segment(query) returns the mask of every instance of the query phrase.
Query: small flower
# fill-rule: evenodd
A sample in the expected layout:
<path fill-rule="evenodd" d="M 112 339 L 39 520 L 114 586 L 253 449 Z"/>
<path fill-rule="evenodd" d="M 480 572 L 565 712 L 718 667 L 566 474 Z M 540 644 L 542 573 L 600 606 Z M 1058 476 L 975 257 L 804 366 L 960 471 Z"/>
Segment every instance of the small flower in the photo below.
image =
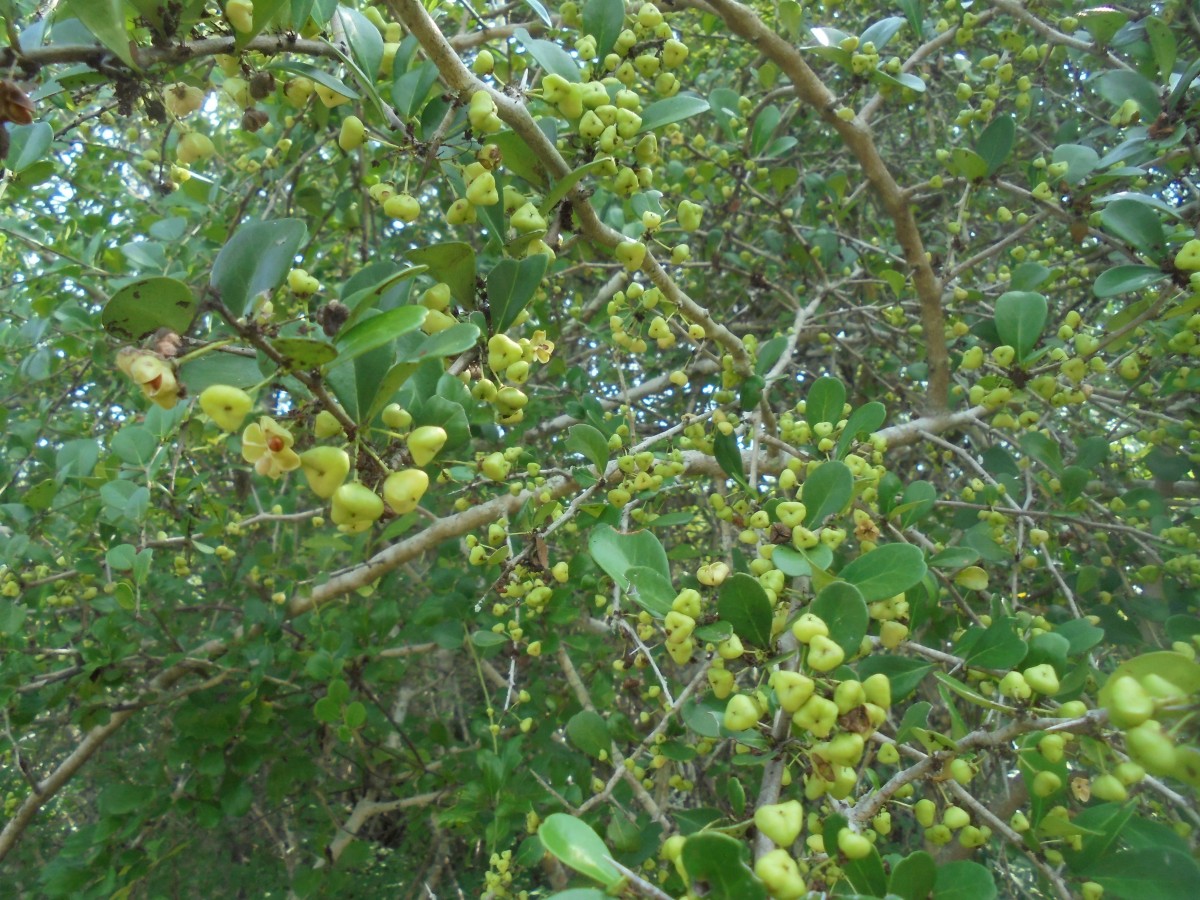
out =
<path fill-rule="evenodd" d="M 141 389 L 145 397 L 164 409 L 171 409 L 177 404 L 182 392 L 171 363 L 157 354 L 150 351 L 127 347 L 118 352 L 116 361 L 118 368 L 130 377 Z"/>
<path fill-rule="evenodd" d="M 543 329 L 535 331 L 531 341 L 534 356 L 540 363 L 544 364 L 549 362 L 555 346 L 553 341 L 547 340 L 546 333 Z"/>
<path fill-rule="evenodd" d="M 294 439 L 292 434 L 270 417 L 263 416 L 258 421 L 247 426 L 242 435 L 242 454 L 245 461 L 254 463 L 257 472 L 273 479 L 278 479 L 285 472 L 299 468 L 301 464 L 300 456 L 292 450 Z"/>

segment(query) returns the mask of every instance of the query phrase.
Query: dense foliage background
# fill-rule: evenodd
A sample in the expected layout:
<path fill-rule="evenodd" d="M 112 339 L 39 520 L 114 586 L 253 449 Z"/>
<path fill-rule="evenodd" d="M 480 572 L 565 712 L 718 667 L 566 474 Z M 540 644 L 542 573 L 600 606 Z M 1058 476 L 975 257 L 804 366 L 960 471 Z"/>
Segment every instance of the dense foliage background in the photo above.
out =
<path fill-rule="evenodd" d="M 2 883 L 13 897 L 387 896 L 796 898 L 810 891 L 877 897 L 1193 897 L 1197 866 L 1200 382 L 1199 18 L 1184 0 L 1086 8 L 1067 0 L 748 2 L 338 2 L 334 0 L 5 0 L 0 115 L 7 140 L 0 239 L 0 418 L 0 765 Z"/>

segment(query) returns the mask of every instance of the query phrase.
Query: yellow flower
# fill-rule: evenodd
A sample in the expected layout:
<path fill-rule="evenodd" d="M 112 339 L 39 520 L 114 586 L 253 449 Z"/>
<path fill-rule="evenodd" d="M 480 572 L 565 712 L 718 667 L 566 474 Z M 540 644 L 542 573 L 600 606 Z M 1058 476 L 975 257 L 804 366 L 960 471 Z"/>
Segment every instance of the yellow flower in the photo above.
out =
<path fill-rule="evenodd" d="M 257 472 L 273 479 L 278 479 L 285 472 L 299 468 L 301 464 L 300 456 L 292 450 L 294 436 L 270 417 L 263 416 L 258 421 L 247 426 L 242 435 L 242 454 L 245 461 L 254 463 Z"/>
<path fill-rule="evenodd" d="M 531 341 L 534 356 L 539 362 L 543 364 L 547 363 L 550 359 L 554 349 L 554 342 L 547 340 L 546 333 L 543 329 L 535 331 Z"/>
<path fill-rule="evenodd" d="M 130 377 L 141 389 L 144 396 L 164 409 L 174 408 L 179 399 L 181 390 L 172 365 L 165 359 L 150 351 L 127 347 L 118 352 L 116 361 L 118 368 Z"/>

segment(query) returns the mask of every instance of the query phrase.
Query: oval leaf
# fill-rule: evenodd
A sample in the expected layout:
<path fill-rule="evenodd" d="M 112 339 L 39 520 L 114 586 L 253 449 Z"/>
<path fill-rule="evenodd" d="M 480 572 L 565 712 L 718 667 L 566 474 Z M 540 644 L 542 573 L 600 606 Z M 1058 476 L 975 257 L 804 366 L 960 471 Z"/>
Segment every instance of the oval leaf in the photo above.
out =
<path fill-rule="evenodd" d="M 853 475 L 847 466 L 839 461 L 827 461 L 817 468 L 804 480 L 801 498 L 808 511 L 805 524 L 809 527 L 822 522 L 827 516 L 840 512 L 850 500 L 853 492 Z"/>
<path fill-rule="evenodd" d="M 419 327 L 424 320 L 428 310 L 421 306 L 410 305 L 400 307 L 366 318 L 340 335 L 337 342 L 339 355 L 334 363 L 338 366 L 388 343 L 400 336 Z"/>
<path fill-rule="evenodd" d="M 280 338 L 273 342 L 272 346 L 285 360 L 289 368 L 301 370 L 317 368 L 333 360 L 338 354 L 337 349 L 327 342 L 308 338 Z"/>
<path fill-rule="evenodd" d="M 756 579 L 746 573 L 735 573 L 722 584 L 719 592 L 718 611 L 721 619 L 729 624 L 740 638 L 755 646 L 767 648 L 770 643 L 773 613 L 771 604 L 763 588 Z"/>
<path fill-rule="evenodd" d="M 1009 291 L 999 297 L 995 305 L 994 318 L 997 331 L 1002 342 L 1013 347 L 1019 359 L 1023 359 L 1030 353 L 1040 337 L 1046 322 L 1048 306 L 1046 298 L 1041 293 L 1026 291 Z"/>
<path fill-rule="evenodd" d="M 161 328 L 168 328 L 180 334 L 186 332 L 195 315 L 195 297 L 190 287 L 181 281 L 166 277 L 151 277 L 128 284 L 113 295 L 105 306 L 101 318 L 103 327 L 110 333 L 124 340 L 139 340 Z"/>
<path fill-rule="evenodd" d="M 830 376 L 823 376 L 815 380 L 810 388 L 806 399 L 805 416 L 807 423 L 813 427 L 822 422 L 836 424 L 841 418 L 846 395 L 845 385 L 838 379 Z"/>
<path fill-rule="evenodd" d="M 210 282 L 221 300 L 235 316 L 244 315 L 251 299 L 261 293 L 272 291 L 281 283 L 294 264 L 296 253 L 307 235 L 307 226 L 300 219 L 280 219 L 251 223 L 237 230 L 221 250 L 212 266 Z"/>
<path fill-rule="evenodd" d="M 812 604 L 809 611 L 821 618 L 829 628 L 829 638 L 842 648 L 848 658 L 858 653 L 869 624 L 869 613 L 862 594 L 855 586 L 843 581 L 834 581 L 821 590 Z"/>
<path fill-rule="evenodd" d="M 570 868 L 602 884 L 609 889 L 614 888 L 622 879 L 620 872 L 612 865 L 610 852 L 596 832 L 586 823 L 576 817 L 563 813 L 553 813 L 538 828 L 538 837 L 549 852 Z"/>
<path fill-rule="evenodd" d="M 593 559 L 618 585 L 623 590 L 629 590 L 630 584 L 627 574 L 633 566 L 644 566 L 654 570 L 664 578 L 670 581 L 669 566 L 665 550 L 656 536 L 649 531 L 641 530 L 628 533 L 619 532 L 606 524 L 596 525 L 589 536 L 588 543 L 589 553 Z"/>
<path fill-rule="evenodd" d="M 541 253 L 529 256 L 522 260 L 504 259 L 491 270 L 487 277 L 487 293 L 493 325 L 497 333 L 504 331 L 513 323 L 537 291 L 550 259 Z"/>
<path fill-rule="evenodd" d="M 476 268 L 474 250 L 470 245 L 462 242 L 446 242 L 410 251 L 405 254 L 409 260 L 416 264 L 427 266 L 430 275 L 438 281 L 447 283 L 450 287 L 453 297 L 461 304 L 469 309 L 475 309 L 475 290 Z"/>
<path fill-rule="evenodd" d="M 648 132 L 674 122 L 679 121 L 709 110 L 709 102 L 703 98 L 686 92 L 651 104 L 643 111 L 640 133 Z"/>
<path fill-rule="evenodd" d="M 927 568 L 923 552 L 914 545 L 903 543 L 885 544 L 870 552 L 862 555 L 847 565 L 839 574 L 840 578 L 856 587 L 866 602 L 880 601 L 902 593 L 917 583 L 925 576 Z"/>
<path fill-rule="evenodd" d="M 611 747 L 611 739 L 604 718 L 593 710 L 581 710 L 569 719 L 566 725 L 566 733 L 571 742 L 582 751 L 595 758 L 600 758 L 602 753 L 607 754 Z"/>

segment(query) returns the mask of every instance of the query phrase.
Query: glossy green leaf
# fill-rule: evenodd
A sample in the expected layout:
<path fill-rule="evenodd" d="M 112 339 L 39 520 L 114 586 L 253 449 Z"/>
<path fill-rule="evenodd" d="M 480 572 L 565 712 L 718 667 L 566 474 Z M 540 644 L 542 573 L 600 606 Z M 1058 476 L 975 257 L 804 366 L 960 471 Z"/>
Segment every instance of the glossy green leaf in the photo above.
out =
<path fill-rule="evenodd" d="M 538 836 L 547 851 L 568 867 L 602 884 L 608 889 L 615 888 L 622 878 L 618 870 L 612 865 L 611 854 L 602 840 L 590 826 L 579 818 L 563 813 L 553 813 L 538 827 Z"/>
<path fill-rule="evenodd" d="M 455 356 L 471 349 L 479 342 L 480 330 L 476 325 L 468 322 L 460 322 L 442 331 L 429 335 L 419 332 L 409 332 L 398 340 L 396 351 L 396 360 L 401 363 L 420 363 L 427 359 Z"/>
<path fill-rule="evenodd" d="M 1074 823 L 1085 831 L 1081 848 L 1077 851 L 1072 850 L 1069 845 L 1064 847 L 1064 856 L 1070 870 L 1079 873 L 1086 873 L 1100 860 L 1117 850 L 1122 831 L 1136 811 L 1136 803 L 1103 803 L 1083 810 L 1074 818 Z"/>
<path fill-rule="evenodd" d="M 1013 117 L 1006 115 L 998 115 L 986 127 L 976 142 L 975 149 L 986 165 L 986 175 L 991 176 L 1005 163 L 1011 153 L 1015 138 L 1015 123 Z"/>
<path fill-rule="evenodd" d="M 517 318 L 536 293 L 548 266 L 549 258 L 543 254 L 533 254 L 520 261 L 509 259 L 501 260 L 487 275 L 487 294 L 493 330 L 497 333 L 505 331 Z"/>
<path fill-rule="evenodd" d="M 873 43 L 877 52 L 881 52 L 905 24 L 905 18 L 897 16 L 890 16 L 875 21 L 862 32 L 859 37 L 860 44 Z"/>
<path fill-rule="evenodd" d="M 454 299 L 469 310 L 475 308 L 476 282 L 476 262 L 474 250 L 469 244 L 461 242 L 446 242 L 409 251 L 404 255 L 414 264 L 427 266 L 430 276 L 449 285 Z"/>
<path fill-rule="evenodd" d="M 613 162 L 611 157 L 602 156 L 580 166 L 558 180 L 540 205 L 539 212 L 543 217 L 548 217 L 574 186 L 590 173 L 605 167 Z"/>
<path fill-rule="evenodd" d="M 383 39 L 378 29 L 359 11 L 346 6 L 339 6 L 334 15 L 335 28 L 340 26 L 350 50 L 351 56 L 368 79 L 373 79 L 380 70 L 384 52 Z"/>
<path fill-rule="evenodd" d="M 1011 708 L 1005 706 L 1004 702 L 990 698 L 956 678 L 942 671 L 933 671 L 934 678 L 950 691 L 967 702 L 985 709 L 1004 712 Z"/>
<path fill-rule="evenodd" d="M 628 533 L 619 532 L 604 523 L 593 528 L 588 539 L 588 550 L 593 559 L 617 584 L 623 590 L 629 590 L 630 583 L 626 574 L 633 566 L 645 566 L 654 570 L 669 581 L 670 573 L 666 552 L 658 538 L 652 532 L 641 530 Z"/>
<path fill-rule="evenodd" d="M 829 638 L 840 646 L 849 658 L 858 652 L 870 621 L 867 607 L 863 596 L 855 586 L 842 581 L 833 581 L 818 593 L 809 610 L 824 620 L 829 629 Z"/>
<path fill-rule="evenodd" d="M 245 314 L 254 298 L 261 293 L 272 291 L 281 284 L 295 263 L 296 254 L 307 235 L 307 226 L 300 219 L 279 219 L 250 223 L 239 228 L 222 248 L 212 266 L 209 282 L 223 304 L 236 316 Z"/>
<path fill-rule="evenodd" d="M 610 52 L 617 37 L 624 27 L 625 5 L 621 0 L 588 0 L 582 11 L 582 20 L 585 33 L 593 35 L 596 41 L 598 58 L 602 59 Z"/>
<path fill-rule="evenodd" d="M 803 483 L 801 498 L 807 508 L 806 525 L 811 528 L 821 523 L 829 516 L 841 512 L 850 501 L 853 491 L 853 475 L 845 464 L 839 461 L 828 461 L 823 463 L 809 474 Z"/>
<path fill-rule="evenodd" d="M 743 463 L 742 455 L 736 435 L 732 433 L 726 434 L 718 432 L 713 441 L 714 455 L 723 472 L 743 486 L 747 484 Z"/>
<path fill-rule="evenodd" d="M 1002 342 L 1013 347 L 1019 360 L 1024 360 L 1032 351 L 1042 333 L 1047 319 L 1048 307 L 1046 298 L 1041 293 L 1022 291 L 1010 291 L 1001 295 L 996 301 L 994 314 L 996 327 Z"/>
<path fill-rule="evenodd" d="M 729 836 L 715 831 L 703 831 L 686 838 L 682 852 L 683 865 L 692 884 L 703 884 L 705 888 L 704 896 L 710 900 L 766 900 L 767 894 L 763 886 L 747 865 L 748 849 L 745 843 Z"/>
<path fill-rule="evenodd" d="M 575 714 L 566 723 L 566 734 L 572 744 L 593 758 L 602 758 L 601 754 L 607 754 L 611 749 L 612 742 L 605 719 L 597 711 L 584 709 Z"/>
<path fill-rule="evenodd" d="M 1101 273 L 1093 284 L 1093 294 L 1100 299 L 1138 291 L 1167 279 L 1170 276 L 1159 268 L 1143 265 L 1127 264 L 1113 267 Z"/>
<path fill-rule="evenodd" d="M 1145 256 L 1152 259 L 1161 259 L 1164 252 L 1165 237 L 1160 217 L 1148 206 L 1134 199 L 1118 199 L 1107 204 L 1101 212 L 1101 224 L 1106 231 L 1128 244 Z"/>
<path fill-rule="evenodd" d="M 1106 895 L 1125 898 L 1152 897 L 1156 900 L 1190 900 L 1195 897 L 1196 885 L 1200 883 L 1200 865 L 1189 855 L 1168 846 L 1116 852 L 1100 860 L 1087 871 L 1087 877 L 1105 888 Z"/>
<path fill-rule="evenodd" d="M 882 897 L 887 893 L 888 881 L 881 858 L 877 849 L 873 847 L 865 857 L 853 860 L 847 858 L 841 865 L 847 881 L 860 897 Z"/>
<path fill-rule="evenodd" d="M 923 552 L 915 545 L 904 543 L 890 543 L 881 545 L 871 552 L 862 554 L 845 566 L 839 574 L 841 579 L 855 586 L 867 602 L 883 600 L 904 592 L 924 578 L 927 570 Z"/>
<path fill-rule="evenodd" d="M 337 348 L 325 341 L 305 338 L 287 337 L 277 339 L 272 342 L 273 349 L 283 357 L 288 368 L 299 370 L 305 370 L 318 368 L 334 360 L 338 354 Z"/>
<path fill-rule="evenodd" d="M 895 863 L 888 885 L 888 892 L 904 900 L 927 900 L 934 887 L 937 871 L 937 867 L 932 856 L 924 850 L 917 850 Z"/>
<path fill-rule="evenodd" d="M 993 900 L 998 895 L 992 873 L 981 864 L 968 860 L 958 860 L 938 866 L 933 895 L 934 900 Z"/>
<path fill-rule="evenodd" d="M 756 157 L 761 155 L 766 148 L 781 120 L 782 114 L 777 106 L 769 105 L 761 110 L 755 119 L 751 135 L 750 147 L 752 155 Z"/>
<path fill-rule="evenodd" d="M 331 368 L 338 367 L 392 341 L 406 333 L 420 327 L 428 311 L 424 306 L 409 305 L 400 307 L 363 318 L 357 325 L 340 333 L 336 341 L 338 356 Z"/>
<path fill-rule="evenodd" d="M 883 404 L 877 401 L 871 401 L 853 410 L 838 439 L 834 455 L 836 459 L 844 459 L 855 441 L 867 438 L 881 427 L 886 419 L 886 409 Z"/>
<path fill-rule="evenodd" d="M 406 118 L 416 115 L 424 105 L 431 89 L 437 80 L 438 72 L 436 65 L 429 61 L 424 61 L 407 72 L 397 70 L 394 74 L 391 95 L 398 114 Z"/>
<path fill-rule="evenodd" d="M 9 169 L 16 173 L 24 172 L 35 163 L 47 157 L 53 138 L 53 130 L 50 125 L 44 122 L 35 122 L 28 125 L 12 125 L 9 132 L 10 142 L 5 165 Z"/>
<path fill-rule="evenodd" d="M 1060 474 L 1063 469 L 1063 463 L 1060 446 L 1054 439 L 1040 432 L 1027 432 L 1020 437 L 1018 442 L 1022 450 L 1034 459 L 1040 462 L 1056 474 Z"/>
<path fill-rule="evenodd" d="M 606 468 L 609 456 L 608 441 L 601 432 L 593 426 L 585 423 L 581 423 L 571 426 L 568 430 L 566 445 L 568 451 L 581 454 L 592 463 L 598 475 L 603 474 Z"/>
<path fill-rule="evenodd" d="M 196 311 L 196 301 L 191 288 L 183 282 L 168 277 L 152 277 L 139 280 L 126 285 L 115 293 L 106 304 L 101 315 L 101 324 L 111 334 L 125 341 L 138 341 L 163 327 L 180 334 L 185 333 L 192 322 Z"/>
<path fill-rule="evenodd" d="M 703 98 L 689 92 L 683 92 L 672 97 L 663 99 L 650 104 L 641 114 L 642 121 L 640 133 L 650 132 L 669 124 L 681 121 L 709 110 L 709 102 Z"/>
<path fill-rule="evenodd" d="M 582 79 L 578 65 L 573 57 L 558 44 L 550 41 L 532 38 L 524 28 L 517 28 L 514 32 L 515 37 L 546 72 L 556 74 L 569 82 L 578 83 Z"/>
<path fill-rule="evenodd" d="M 754 577 L 741 572 L 730 575 L 719 588 L 718 610 L 721 620 L 729 623 L 739 638 L 753 646 L 765 648 L 770 646 L 771 629 L 773 610 L 765 591 Z"/>
<path fill-rule="evenodd" d="M 807 394 L 804 416 L 808 424 L 813 427 L 822 422 L 834 424 L 841 420 L 846 396 L 846 388 L 839 378 L 823 376 L 814 381 Z"/>
<path fill-rule="evenodd" d="M 1027 651 L 1027 644 L 1015 631 L 1013 618 L 1009 617 L 1001 617 L 994 620 L 971 645 L 965 656 L 969 665 L 979 668 L 1000 669 L 1011 669 L 1023 660 Z"/>
<path fill-rule="evenodd" d="M 65 7 L 66 11 L 80 20 L 99 42 L 133 70 L 138 68 L 131 51 L 131 36 L 126 28 L 126 13 L 123 0 L 67 0 Z"/>

